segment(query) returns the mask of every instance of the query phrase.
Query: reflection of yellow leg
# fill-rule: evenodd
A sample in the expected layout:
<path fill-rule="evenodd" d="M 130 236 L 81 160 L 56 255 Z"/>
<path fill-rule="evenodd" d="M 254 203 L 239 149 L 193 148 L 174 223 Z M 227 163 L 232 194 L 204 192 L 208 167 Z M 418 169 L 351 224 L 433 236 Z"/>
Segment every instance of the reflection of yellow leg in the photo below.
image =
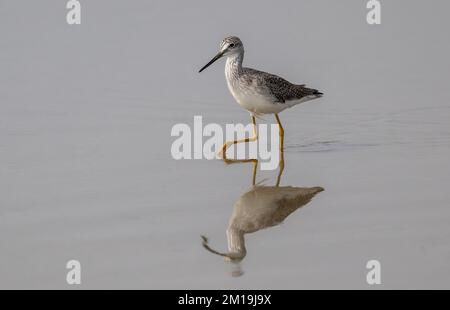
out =
<path fill-rule="evenodd" d="M 253 170 L 252 181 L 252 185 L 255 186 L 256 182 L 256 178 L 257 168 L 258 160 L 254 160 L 253 163 Z"/>
<path fill-rule="evenodd" d="M 252 162 L 253 164 L 252 182 L 252 186 L 256 184 L 256 179 L 258 160 L 256 159 L 236 160 L 224 159 L 225 163 L 228 164 L 245 163 Z"/>
<path fill-rule="evenodd" d="M 228 141 L 224 143 L 218 155 L 226 162 L 227 161 L 226 152 L 228 148 L 232 145 L 240 143 L 252 142 L 257 140 L 256 120 L 255 116 L 252 116 L 253 132 L 253 137 L 240 140 Z"/>
<path fill-rule="evenodd" d="M 284 170 L 284 130 L 283 128 L 280 120 L 278 114 L 275 114 L 275 117 L 279 126 L 279 133 L 280 143 L 279 147 L 280 151 L 279 173 L 277 179 L 276 187 L 277 186 L 279 186 L 281 176 Z"/>

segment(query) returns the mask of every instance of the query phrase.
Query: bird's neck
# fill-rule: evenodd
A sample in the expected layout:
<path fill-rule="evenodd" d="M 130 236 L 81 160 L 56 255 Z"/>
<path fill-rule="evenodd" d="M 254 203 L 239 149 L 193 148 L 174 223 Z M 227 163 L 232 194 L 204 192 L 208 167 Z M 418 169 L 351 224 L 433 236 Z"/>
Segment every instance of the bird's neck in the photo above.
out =
<path fill-rule="evenodd" d="M 226 63 L 225 70 L 225 72 L 227 79 L 235 78 L 239 76 L 242 72 L 242 64 L 244 55 L 244 51 L 240 53 L 228 56 Z"/>
<path fill-rule="evenodd" d="M 229 227 L 227 230 L 228 252 L 229 251 L 228 255 L 231 257 L 236 258 L 242 258 L 246 256 L 246 249 L 245 245 L 244 232 L 234 227 Z"/>

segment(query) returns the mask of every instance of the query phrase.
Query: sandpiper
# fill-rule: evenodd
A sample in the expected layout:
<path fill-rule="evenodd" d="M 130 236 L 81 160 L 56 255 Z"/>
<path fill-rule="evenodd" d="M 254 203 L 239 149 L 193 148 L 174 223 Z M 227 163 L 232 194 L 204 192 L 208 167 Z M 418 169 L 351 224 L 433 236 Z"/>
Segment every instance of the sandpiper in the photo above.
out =
<path fill-rule="evenodd" d="M 255 177 L 256 171 L 254 168 L 252 179 L 252 186 L 246 193 L 242 194 L 238 201 L 234 205 L 232 214 L 226 232 L 228 244 L 228 252 L 219 252 L 210 247 L 207 237 L 201 235 L 203 247 L 210 252 L 223 257 L 228 261 L 232 263 L 232 276 L 239 276 L 243 274 L 239 263 L 244 259 L 247 253 L 245 242 L 245 235 L 254 232 L 281 224 L 288 216 L 311 201 L 313 197 L 325 189 L 321 187 L 311 187 L 307 188 L 303 187 L 279 186 L 279 182 L 280 174 L 275 186 L 269 186 L 263 185 L 263 182 L 255 183 Z"/>
<path fill-rule="evenodd" d="M 278 115 L 282 111 L 303 102 L 322 97 L 323 93 L 315 89 L 308 88 L 303 85 L 299 85 L 293 84 L 278 76 L 242 66 L 244 51 L 243 43 L 238 37 L 230 36 L 221 41 L 218 54 L 203 67 L 198 71 L 201 72 L 217 60 L 223 57 L 227 57 L 225 69 L 225 74 L 229 90 L 237 102 L 244 108 L 250 112 L 253 125 L 253 137 L 241 140 L 229 141 L 224 144 L 221 151 L 224 159 L 226 160 L 226 150 L 231 145 L 243 142 L 257 141 L 256 120 L 256 116 L 263 114 L 274 114 L 279 127 L 281 160 L 280 163 L 280 169 L 284 168 L 283 152 L 284 142 L 284 131 Z"/>

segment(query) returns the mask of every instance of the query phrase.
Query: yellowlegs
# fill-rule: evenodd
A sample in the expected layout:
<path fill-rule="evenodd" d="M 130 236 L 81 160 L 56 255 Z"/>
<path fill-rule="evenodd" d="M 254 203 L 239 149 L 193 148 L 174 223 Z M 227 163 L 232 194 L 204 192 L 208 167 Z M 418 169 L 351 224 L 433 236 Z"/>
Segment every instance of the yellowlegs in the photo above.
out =
<path fill-rule="evenodd" d="M 279 127 L 281 160 L 280 163 L 280 170 L 284 169 L 284 159 L 283 155 L 284 139 L 284 130 L 278 115 L 282 111 L 303 102 L 321 97 L 324 94 L 315 89 L 308 88 L 303 85 L 292 84 L 284 79 L 275 75 L 242 66 L 244 51 L 243 42 L 237 37 L 231 36 L 222 40 L 220 44 L 219 51 L 216 56 L 202 68 L 198 71 L 201 72 L 217 60 L 223 57 L 227 57 L 225 72 L 228 87 L 235 100 L 244 108 L 250 112 L 253 125 L 254 133 L 253 137 L 241 140 L 229 141 L 224 144 L 221 153 L 226 161 L 226 151 L 229 146 L 243 142 L 257 141 L 256 120 L 256 116 L 263 114 L 274 114 Z"/>
<path fill-rule="evenodd" d="M 246 253 L 244 237 L 244 234 L 255 232 L 265 228 L 275 226 L 281 224 L 283 220 L 295 211 L 310 202 L 315 195 L 325 190 L 321 187 L 304 188 L 288 186 L 281 187 L 273 186 L 264 186 L 256 185 L 247 192 L 243 194 L 234 206 L 233 212 L 229 221 L 227 232 L 229 253 L 220 253 L 208 247 L 207 249 L 214 253 L 225 257 L 232 260 L 234 259 L 239 260 L 243 259 Z M 207 237 L 202 237 L 204 242 L 203 245 L 207 245 Z"/>
<path fill-rule="evenodd" d="M 242 273 L 239 263 L 244 259 L 247 253 L 245 243 L 245 234 L 252 233 L 263 229 L 281 224 L 288 216 L 311 201 L 313 197 L 325 190 L 321 187 L 306 187 L 278 186 L 279 180 L 275 186 L 264 186 L 259 184 L 255 184 L 255 170 L 254 172 L 251 190 L 244 193 L 234 205 L 232 214 L 230 218 L 226 232 L 228 244 L 228 252 L 219 252 L 210 247 L 207 237 L 202 236 L 202 244 L 204 248 L 210 252 L 223 257 L 228 261 L 233 263 L 234 270 L 232 272 L 233 276 L 240 276 Z"/>
<path fill-rule="evenodd" d="M 210 247 L 208 241 L 208 237 L 202 236 L 202 244 L 205 249 L 212 253 L 222 256 L 228 261 L 233 263 L 233 267 L 232 276 L 239 276 L 243 274 L 239 264 L 245 257 L 247 253 L 245 245 L 245 234 L 252 233 L 263 229 L 281 224 L 288 216 L 298 209 L 309 203 L 318 193 L 324 191 L 323 187 L 318 186 L 314 187 L 305 187 L 279 186 L 281 174 L 278 175 L 276 186 L 264 186 L 260 183 L 256 184 L 256 167 L 259 161 L 255 159 L 253 168 L 252 183 L 250 190 L 244 193 L 234 205 L 233 212 L 228 223 L 227 234 L 228 248 L 228 252 L 219 252 Z"/>

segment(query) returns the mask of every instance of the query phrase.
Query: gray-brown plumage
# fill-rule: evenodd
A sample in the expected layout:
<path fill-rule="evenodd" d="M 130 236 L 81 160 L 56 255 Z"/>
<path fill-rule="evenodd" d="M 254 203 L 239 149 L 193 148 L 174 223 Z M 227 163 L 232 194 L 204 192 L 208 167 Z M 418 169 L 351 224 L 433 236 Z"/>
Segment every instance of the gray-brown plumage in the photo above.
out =
<path fill-rule="evenodd" d="M 294 84 L 276 75 L 242 66 L 244 52 L 244 48 L 241 41 L 238 37 L 230 36 L 221 41 L 219 53 L 206 65 L 200 71 L 200 72 L 218 59 L 225 56 L 227 57 L 225 72 L 229 89 L 233 96 L 240 105 L 254 115 L 263 114 L 277 114 L 285 109 L 306 101 L 322 97 L 323 93 L 315 89 L 309 88 L 302 84 L 300 85 Z"/>
<path fill-rule="evenodd" d="M 222 253 L 212 249 L 208 244 L 207 238 L 203 236 L 203 246 L 209 251 L 215 254 L 226 257 L 228 260 L 236 262 L 241 261 L 246 255 L 246 250 L 244 234 L 252 233 L 270 227 L 278 225 L 284 221 L 288 216 L 311 201 L 314 196 L 325 189 L 321 187 L 303 188 L 287 186 L 286 187 L 270 186 L 253 186 L 248 192 L 244 193 L 234 205 L 233 212 L 230 218 L 227 230 L 228 248 L 228 252 Z"/>
<path fill-rule="evenodd" d="M 243 73 L 241 78 L 245 81 L 248 86 L 254 84 L 258 87 L 262 88 L 267 87 L 269 91 L 274 97 L 274 102 L 284 103 L 291 100 L 298 100 L 310 96 L 317 98 L 321 97 L 324 94 L 315 89 L 307 88 L 305 84 L 299 85 L 295 85 L 280 77 L 273 74 L 268 73 L 250 68 L 243 68 Z"/>

